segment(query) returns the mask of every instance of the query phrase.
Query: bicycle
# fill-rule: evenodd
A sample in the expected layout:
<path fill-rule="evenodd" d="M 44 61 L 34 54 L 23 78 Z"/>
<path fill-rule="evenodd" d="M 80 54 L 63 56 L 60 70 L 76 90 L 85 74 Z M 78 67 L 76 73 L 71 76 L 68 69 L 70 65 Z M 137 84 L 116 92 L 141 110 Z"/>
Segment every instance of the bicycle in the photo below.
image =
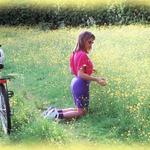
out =
<path fill-rule="evenodd" d="M 11 131 L 11 114 L 12 116 L 11 112 L 10 103 L 9 99 L 14 95 L 14 92 L 12 91 L 8 91 L 7 82 L 9 80 L 13 78 L 12 76 L 3 76 L 5 77 L 0 77 L 0 119 L 2 124 L 2 128 L 4 132 L 4 133 L 9 135 Z"/>

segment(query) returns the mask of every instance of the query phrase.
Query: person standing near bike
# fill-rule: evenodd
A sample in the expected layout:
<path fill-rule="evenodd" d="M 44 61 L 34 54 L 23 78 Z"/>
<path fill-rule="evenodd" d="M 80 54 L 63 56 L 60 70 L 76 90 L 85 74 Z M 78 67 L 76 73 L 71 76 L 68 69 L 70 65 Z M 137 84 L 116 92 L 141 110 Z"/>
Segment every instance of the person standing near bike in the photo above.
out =
<path fill-rule="evenodd" d="M 74 101 L 76 108 L 71 108 L 63 109 L 57 110 L 59 109 L 52 109 L 50 108 L 48 113 L 47 114 L 47 118 L 51 118 L 68 119 L 76 118 L 80 117 L 84 115 L 88 112 L 89 104 L 89 89 L 90 83 L 91 81 L 95 81 L 97 83 L 102 86 L 104 86 L 107 84 L 105 79 L 101 77 L 96 77 L 92 76 L 92 74 L 94 71 L 92 62 L 88 56 L 89 53 L 91 52 L 93 43 L 94 43 L 95 37 L 91 32 L 86 31 L 81 33 L 80 34 L 78 38 L 77 44 L 75 48 L 70 57 L 70 68 L 71 72 L 74 76 L 71 82 L 71 91 Z"/>

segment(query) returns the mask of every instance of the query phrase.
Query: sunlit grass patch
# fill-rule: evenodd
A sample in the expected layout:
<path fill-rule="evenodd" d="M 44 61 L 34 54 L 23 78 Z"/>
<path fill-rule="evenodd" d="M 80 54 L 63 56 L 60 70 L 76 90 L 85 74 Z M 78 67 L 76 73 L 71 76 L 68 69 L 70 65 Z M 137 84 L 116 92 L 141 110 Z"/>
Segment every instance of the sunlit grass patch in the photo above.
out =
<path fill-rule="evenodd" d="M 87 142 L 81 142 L 74 144 L 60 145 L 56 145 L 48 143 L 35 145 L 36 144 L 31 144 L 27 145 L 23 144 L 15 145 L 10 145 L 0 146 L 0 148 L 3 148 L 3 150 L 20 150 L 18 149 L 27 150 L 49 150 L 47 149 L 56 150 L 77 150 L 75 149 L 82 150 L 86 150 L 88 149 L 93 150 L 97 149 L 98 150 L 122 150 L 120 149 L 129 150 L 149 150 L 149 145 L 144 145 L 146 146 L 138 144 L 137 145 L 135 144 L 128 145 L 122 144 L 110 144 L 112 145 L 106 144 L 96 144 L 92 143 L 94 144 Z"/>

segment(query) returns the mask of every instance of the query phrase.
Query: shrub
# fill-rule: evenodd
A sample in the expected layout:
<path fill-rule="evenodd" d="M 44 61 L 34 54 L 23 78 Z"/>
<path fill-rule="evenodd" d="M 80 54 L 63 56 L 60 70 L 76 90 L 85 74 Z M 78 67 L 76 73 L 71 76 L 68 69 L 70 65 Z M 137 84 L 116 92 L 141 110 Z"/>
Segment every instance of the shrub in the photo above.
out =
<path fill-rule="evenodd" d="M 137 6 L 125 4 L 120 4 L 122 5 L 97 6 L 88 9 L 84 7 L 80 8 L 76 7 L 57 7 L 53 6 L 45 8 L 37 8 L 26 6 L 21 6 L 5 7 L 0 9 L 0 24 L 3 25 L 30 25 L 28 26 L 40 25 L 43 29 L 48 28 L 53 29 L 66 26 L 87 26 L 95 24 L 98 25 L 118 25 L 136 23 L 140 22 L 141 23 L 149 23 L 150 21 L 150 10 L 148 6 Z"/>

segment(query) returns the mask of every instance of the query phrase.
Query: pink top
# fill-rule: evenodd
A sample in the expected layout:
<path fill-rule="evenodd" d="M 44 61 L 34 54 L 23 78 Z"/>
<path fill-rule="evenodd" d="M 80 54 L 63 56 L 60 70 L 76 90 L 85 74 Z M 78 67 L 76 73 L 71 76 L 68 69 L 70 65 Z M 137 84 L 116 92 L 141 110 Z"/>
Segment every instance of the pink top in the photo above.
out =
<path fill-rule="evenodd" d="M 86 74 L 91 75 L 93 71 L 93 65 L 91 61 L 87 55 L 86 52 L 85 52 L 82 50 L 74 52 L 73 52 L 70 57 L 70 68 L 72 73 L 77 76 L 79 70 L 83 67 L 85 67 L 85 73 L 88 73 Z"/>

